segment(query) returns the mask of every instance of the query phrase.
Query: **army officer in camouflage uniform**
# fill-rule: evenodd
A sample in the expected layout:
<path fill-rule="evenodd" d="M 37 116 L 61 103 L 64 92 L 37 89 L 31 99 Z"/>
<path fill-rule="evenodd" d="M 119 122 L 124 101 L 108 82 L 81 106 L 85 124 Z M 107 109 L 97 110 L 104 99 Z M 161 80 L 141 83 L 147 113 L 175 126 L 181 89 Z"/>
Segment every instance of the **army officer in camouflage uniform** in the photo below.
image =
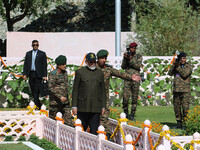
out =
<path fill-rule="evenodd" d="M 135 81 L 129 81 L 125 80 L 124 82 L 123 97 L 123 108 L 125 113 L 128 113 L 128 107 L 130 95 L 131 92 L 132 96 L 132 101 L 131 114 L 129 115 L 129 119 L 132 120 L 134 120 L 134 118 L 136 110 L 139 91 L 139 89 L 140 83 Z M 124 58 L 123 59 L 121 68 L 124 69 L 125 69 L 126 72 L 130 74 L 138 74 L 140 73 L 140 69 L 142 62 L 142 57 L 141 55 L 136 53 L 136 51 L 137 43 L 134 42 L 129 45 L 130 53 L 129 55 L 126 51 L 124 54 Z"/>
<path fill-rule="evenodd" d="M 103 50 L 99 50 L 97 54 L 98 61 L 97 62 L 97 68 L 101 69 L 103 71 L 104 75 L 104 80 L 106 91 L 106 110 L 104 115 L 102 116 L 101 117 L 101 124 L 105 127 L 108 139 L 112 133 L 111 132 L 109 129 L 110 128 L 109 125 L 108 119 L 110 111 L 109 110 L 109 94 L 110 78 L 113 76 L 121 78 L 129 81 L 134 80 L 138 82 L 140 80 L 140 76 L 128 74 L 128 73 L 120 71 L 116 69 L 112 68 L 112 66 L 106 64 L 107 59 L 108 55 L 109 54 L 107 50 L 101 49 Z M 126 115 L 128 115 L 127 113 Z"/>
<path fill-rule="evenodd" d="M 171 76 L 174 75 L 174 79 L 173 94 L 173 100 L 175 115 L 177 123 L 177 128 L 182 128 L 182 123 L 187 114 L 189 109 L 190 95 L 190 84 L 191 76 L 193 68 L 187 61 L 186 63 L 186 53 L 182 52 L 178 55 L 178 59 L 176 59 L 170 68 L 168 74 L 169 75 Z M 181 110 L 182 107 L 182 112 Z"/>
<path fill-rule="evenodd" d="M 52 71 L 49 75 L 49 87 L 50 93 L 49 98 L 50 102 L 49 107 L 49 117 L 55 120 L 55 119 L 57 112 L 61 112 L 63 115 L 64 123 L 70 126 L 73 126 L 73 119 L 71 115 L 70 104 L 68 98 L 68 75 L 66 70 L 66 62 L 67 60 L 65 56 L 61 55 L 55 59 L 55 62 L 57 65 L 56 69 Z"/>
<path fill-rule="evenodd" d="M 97 130 L 100 124 L 100 115 L 103 115 L 105 111 L 106 103 L 106 94 L 104 81 L 104 77 L 103 73 L 100 69 L 96 68 L 96 57 L 94 53 L 88 53 L 86 56 L 86 67 L 81 68 L 76 71 L 75 77 L 72 94 L 72 108 L 73 114 L 77 114 L 77 118 L 79 118 L 82 122 L 83 127 L 86 132 L 86 130 L 89 125 L 90 129 L 90 133 L 97 135 Z"/>

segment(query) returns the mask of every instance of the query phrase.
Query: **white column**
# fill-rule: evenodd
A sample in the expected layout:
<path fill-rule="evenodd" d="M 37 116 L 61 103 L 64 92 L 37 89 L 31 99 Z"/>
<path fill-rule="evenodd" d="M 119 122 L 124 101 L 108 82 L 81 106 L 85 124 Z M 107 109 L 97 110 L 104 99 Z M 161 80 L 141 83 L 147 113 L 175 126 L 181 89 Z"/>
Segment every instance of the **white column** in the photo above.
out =
<path fill-rule="evenodd" d="M 168 140 L 164 137 L 163 138 L 162 143 L 165 148 L 165 150 L 171 150 L 170 141 Z M 162 129 L 163 132 L 168 131 L 169 131 L 169 127 L 166 125 L 164 125 Z M 168 135 L 166 136 L 170 138 L 170 134 L 169 133 L 165 135 Z"/>
<path fill-rule="evenodd" d="M 148 134 L 149 127 L 144 127 L 142 134 L 143 136 L 143 150 L 149 150 L 150 149 L 150 145 L 149 141 Z M 145 120 L 144 123 L 146 125 L 150 126 L 151 122 L 149 120 Z"/>
<path fill-rule="evenodd" d="M 104 133 L 98 133 L 98 150 L 101 150 L 101 140 L 105 140 L 106 136 Z M 105 132 L 105 128 L 101 125 L 98 127 L 98 131 L 100 131 Z"/>
<path fill-rule="evenodd" d="M 82 131 L 82 127 L 80 126 L 75 126 L 75 134 L 74 139 L 75 137 L 74 142 L 74 147 L 75 145 L 74 150 L 79 150 L 79 143 L 78 138 L 79 140 L 78 136 L 79 136 L 78 132 L 81 131 Z M 81 125 L 81 123 L 82 123 L 80 119 L 77 119 L 75 122 L 75 124 L 77 124 Z"/>
<path fill-rule="evenodd" d="M 124 150 L 133 150 L 133 146 L 132 143 L 131 143 L 133 140 L 131 135 L 129 133 L 127 136 L 126 134 L 125 140 L 126 142 L 130 142 L 130 143 L 125 144 L 124 146 Z"/>
<path fill-rule="evenodd" d="M 120 56 L 121 54 L 121 0 L 115 0 L 115 56 Z"/>

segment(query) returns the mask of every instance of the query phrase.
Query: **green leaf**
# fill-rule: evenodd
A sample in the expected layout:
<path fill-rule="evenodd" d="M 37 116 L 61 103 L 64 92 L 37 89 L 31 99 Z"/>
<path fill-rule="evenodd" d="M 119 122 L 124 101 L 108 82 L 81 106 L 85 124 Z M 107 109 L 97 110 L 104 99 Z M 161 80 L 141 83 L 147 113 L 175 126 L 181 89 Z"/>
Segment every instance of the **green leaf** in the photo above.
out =
<path fill-rule="evenodd" d="M 191 96 L 196 96 L 196 92 L 192 91 L 191 94 Z"/>
<path fill-rule="evenodd" d="M 15 92 L 18 87 L 18 81 L 16 80 L 14 81 L 8 81 L 8 83 Z"/>
<path fill-rule="evenodd" d="M 13 98 L 14 98 L 11 93 L 7 93 L 7 95 L 6 96 L 9 101 L 12 102 Z"/>
<path fill-rule="evenodd" d="M 160 87 L 159 86 L 155 86 L 154 88 L 154 92 L 157 93 L 160 91 Z"/>

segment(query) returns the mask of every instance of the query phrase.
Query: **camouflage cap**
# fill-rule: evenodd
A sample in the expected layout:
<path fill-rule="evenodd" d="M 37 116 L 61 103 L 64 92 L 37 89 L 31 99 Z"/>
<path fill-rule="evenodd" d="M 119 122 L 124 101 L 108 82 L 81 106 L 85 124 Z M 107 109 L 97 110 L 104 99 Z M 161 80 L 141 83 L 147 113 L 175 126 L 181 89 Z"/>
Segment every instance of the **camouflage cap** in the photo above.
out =
<path fill-rule="evenodd" d="M 64 55 L 60 55 L 55 59 L 55 63 L 58 65 L 65 65 L 67 60 L 67 59 Z"/>
<path fill-rule="evenodd" d="M 96 60 L 96 55 L 95 54 L 90 52 L 90 54 L 89 52 L 86 56 L 86 60 L 90 61 L 95 60 Z"/>
<path fill-rule="evenodd" d="M 104 49 L 100 49 L 102 50 L 99 50 L 97 54 L 97 58 L 106 57 L 107 57 L 109 53 L 108 52 L 108 51 Z"/>

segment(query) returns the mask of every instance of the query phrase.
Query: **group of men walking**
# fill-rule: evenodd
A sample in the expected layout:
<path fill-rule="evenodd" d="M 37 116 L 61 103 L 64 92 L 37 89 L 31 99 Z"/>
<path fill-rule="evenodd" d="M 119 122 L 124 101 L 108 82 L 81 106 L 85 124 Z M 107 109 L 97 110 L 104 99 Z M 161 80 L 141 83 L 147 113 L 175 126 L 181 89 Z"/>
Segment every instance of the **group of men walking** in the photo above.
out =
<path fill-rule="evenodd" d="M 62 112 L 65 124 L 72 126 L 74 125 L 73 118 L 71 114 L 71 110 L 82 122 L 85 131 L 89 126 L 91 134 L 97 134 L 98 125 L 102 124 L 105 127 L 108 138 L 112 135 L 108 122 L 109 112 L 110 114 L 109 105 L 109 81 L 112 76 L 118 77 L 124 79 L 123 102 L 123 109 L 129 119 L 134 120 L 137 104 L 140 82 L 141 78 L 139 74 L 142 61 L 142 56 L 136 53 L 137 44 L 134 42 L 129 45 L 130 53 L 126 52 L 125 51 L 121 66 L 125 71 L 120 71 L 107 64 L 108 51 L 103 49 L 98 51 L 96 55 L 93 53 L 87 53 L 85 62 L 86 66 L 81 68 L 76 71 L 73 87 L 72 96 L 72 104 L 70 104 L 68 96 L 68 75 L 66 70 L 67 58 L 62 55 L 58 56 L 55 60 L 56 65 L 56 69 L 51 72 L 48 77 L 50 94 L 49 95 L 49 114 L 50 118 L 55 119 L 57 112 Z M 27 52 L 25 59 L 23 75 L 24 79 L 28 78 L 35 104 L 40 108 L 41 106 L 39 99 L 39 85 L 42 80 L 47 80 L 47 65 L 46 54 L 38 49 L 39 43 L 36 39 L 32 43 L 33 50 Z M 189 101 L 188 97 L 190 92 L 180 87 L 178 91 L 174 90 L 174 106 L 176 117 L 178 122 L 177 126 L 181 127 L 182 120 L 185 116 L 189 108 Z M 183 82 L 183 86 L 187 85 L 188 89 L 192 69 L 189 64 L 181 60 L 178 64 L 175 61 L 170 70 L 168 75 L 175 75 L 175 83 Z M 183 115 L 179 116 L 178 113 L 180 113 L 178 105 L 184 105 L 183 110 Z M 132 101 L 131 112 L 129 115 L 129 99 L 131 94 L 132 96 Z M 180 54 L 181 59 L 183 59 L 185 55 Z M 175 85 L 175 90 L 177 85 Z M 190 69 L 190 71 L 186 70 Z"/>

